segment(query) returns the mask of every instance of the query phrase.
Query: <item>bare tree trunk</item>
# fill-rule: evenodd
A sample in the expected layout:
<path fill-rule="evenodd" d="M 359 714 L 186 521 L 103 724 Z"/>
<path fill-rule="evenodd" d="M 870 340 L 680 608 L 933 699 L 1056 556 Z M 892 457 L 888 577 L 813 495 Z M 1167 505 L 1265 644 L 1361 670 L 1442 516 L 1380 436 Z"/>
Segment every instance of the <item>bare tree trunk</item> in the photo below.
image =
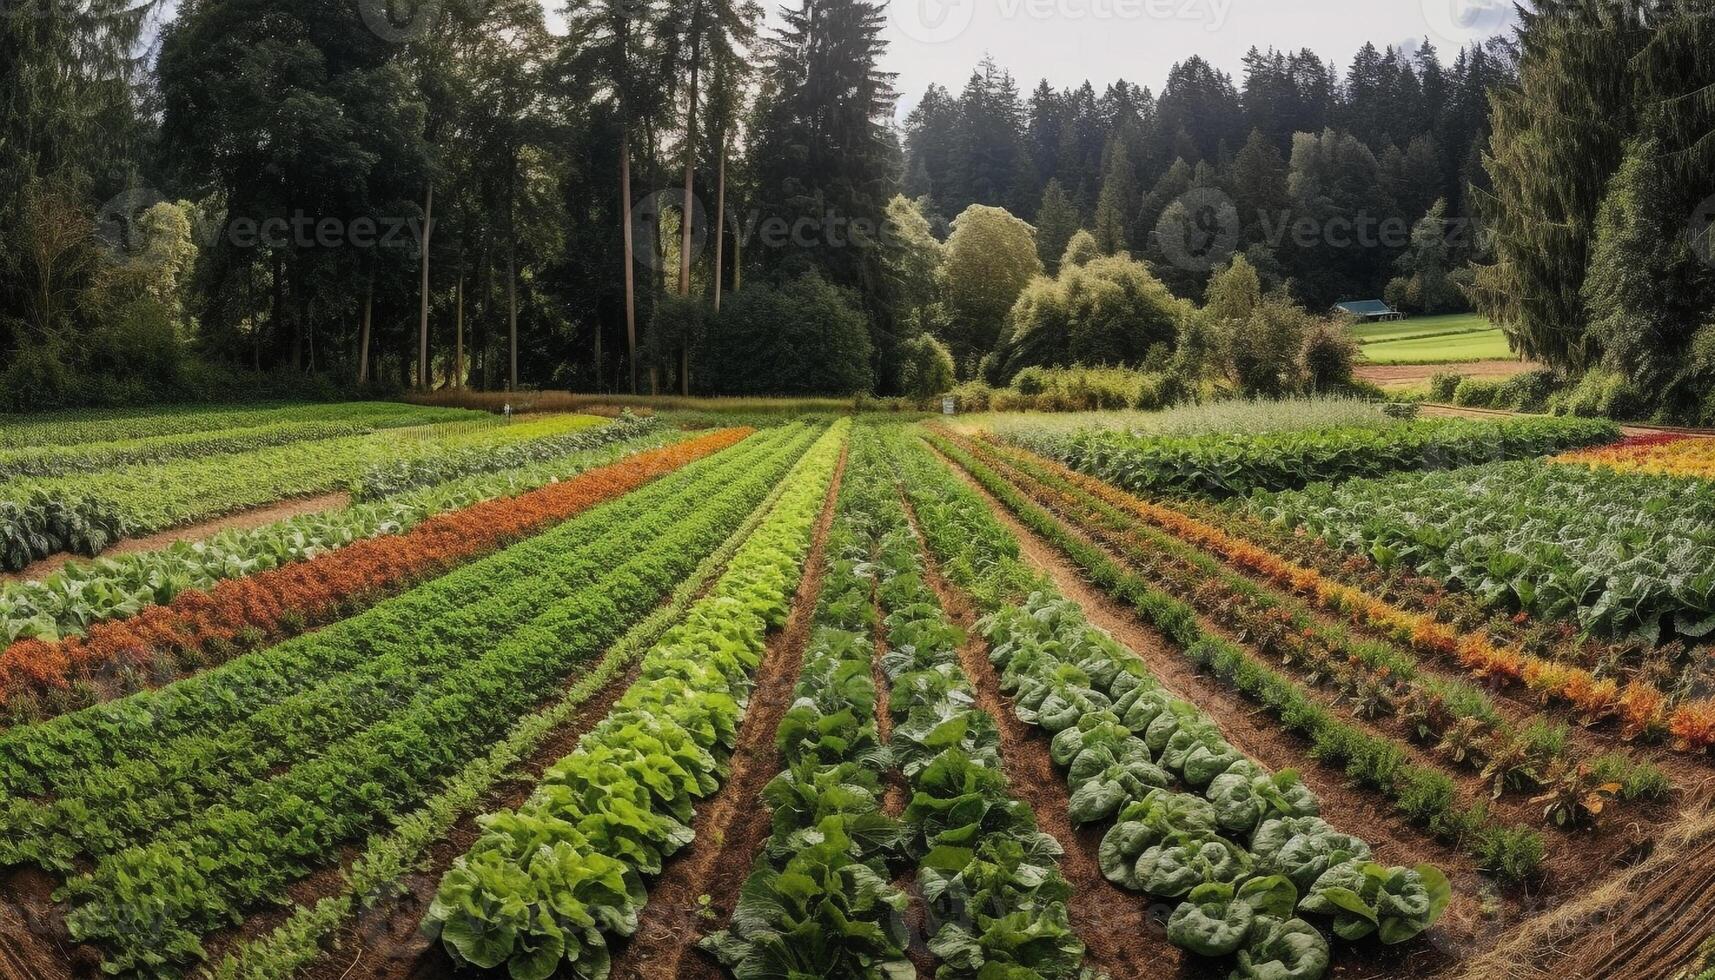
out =
<path fill-rule="evenodd" d="M 733 286 L 732 290 L 735 294 L 741 290 L 742 284 L 742 255 L 743 239 L 735 230 L 734 243 L 733 270 Z"/>
<path fill-rule="evenodd" d="M 425 391 L 429 390 L 431 383 L 431 370 L 429 360 L 430 256 L 430 244 L 433 226 L 433 210 L 434 190 L 431 182 L 426 193 L 425 217 L 421 238 L 421 263 L 419 343 L 418 355 L 419 371 L 418 386 Z"/>
<path fill-rule="evenodd" d="M 456 303 L 455 326 L 455 350 L 451 386 L 455 390 L 463 387 L 464 369 L 464 270 L 461 264 L 455 288 Z"/>
<path fill-rule="evenodd" d="M 599 320 L 594 327 L 594 371 L 595 391 L 600 392 L 605 392 L 605 382 L 603 368 L 603 357 L 602 330 Z"/>
<path fill-rule="evenodd" d="M 633 236 L 631 216 L 631 185 L 629 151 L 629 121 L 622 119 L 620 134 L 620 166 L 621 202 L 620 215 L 623 232 L 623 253 L 628 359 L 631 380 L 630 389 L 632 394 L 638 394 L 635 282 L 633 264 Z"/>
<path fill-rule="evenodd" d="M 683 202 L 681 220 L 678 292 L 681 297 L 690 293 L 691 247 L 693 235 L 694 173 L 696 158 L 696 126 L 699 90 L 700 30 L 700 3 L 692 17 L 692 44 L 689 100 L 686 123 Z"/>
<path fill-rule="evenodd" d="M 718 314 L 721 304 L 723 280 L 723 261 L 725 224 L 724 205 L 725 173 L 726 165 L 724 132 L 722 133 L 718 152 L 716 201 L 714 218 L 712 224 L 715 241 L 713 309 Z"/>
<path fill-rule="evenodd" d="M 373 270 L 366 287 L 360 334 L 360 350 L 358 376 L 358 382 L 361 386 L 369 381 L 374 282 Z"/>
<path fill-rule="evenodd" d="M 508 281 L 507 285 L 508 297 L 508 313 L 510 356 L 508 383 L 508 391 L 517 391 L 518 379 L 517 296 L 516 257 L 515 240 L 509 243 L 508 262 Z"/>

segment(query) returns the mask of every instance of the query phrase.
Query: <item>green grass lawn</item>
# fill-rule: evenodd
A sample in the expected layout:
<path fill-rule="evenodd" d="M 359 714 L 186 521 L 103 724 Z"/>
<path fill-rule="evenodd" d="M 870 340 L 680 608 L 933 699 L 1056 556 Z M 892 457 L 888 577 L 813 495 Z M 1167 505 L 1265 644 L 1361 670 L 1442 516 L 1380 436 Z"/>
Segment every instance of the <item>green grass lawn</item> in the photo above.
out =
<path fill-rule="evenodd" d="M 1488 331 L 1494 329 L 1486 318 L 1477 314 L 1452 314 L 1448 315 L 1412 317 L 1402 321 L 1355 324 L 1352 330 L 1353 336 L 1362 344 L 1366 344 L 1429 336 Z"/>
<path fill-rule="evenodd" d="M 1511 359 L 1515 357 L 1503 333 L 1498 328 L 1485 331 L 1417 338 L 1370 344 L 1361 348 L 1361 358 L 1375 364 L 1429 364 Z"/>

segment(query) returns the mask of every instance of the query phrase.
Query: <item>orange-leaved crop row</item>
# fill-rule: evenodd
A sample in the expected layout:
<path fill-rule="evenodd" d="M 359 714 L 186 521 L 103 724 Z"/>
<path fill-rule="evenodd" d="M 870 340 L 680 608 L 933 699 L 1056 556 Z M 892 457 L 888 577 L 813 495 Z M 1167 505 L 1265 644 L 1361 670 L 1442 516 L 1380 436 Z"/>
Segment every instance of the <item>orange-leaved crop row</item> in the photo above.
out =
<path fill-rule="evenodd" d="M 514 497 L 491 500 L 427 519 L 404 533 L 373 537 L 321 555 L 244 578 L 225 581 L 208 590 L 185 590 L 169 604 L 148 609 L 129 619 L 97 624 L 85 636 L 53 641 L 22 639 L 0 652 L 0 705 L 21 695 L 39 694 L 115 670 L 158 666 L 161 654 L 196 653 L 205 663 L 211 655 L 244 644 L 280 639 L 348 612 L 354 602 L 366 605 L 631 491 L 661 476 L 736 444 L 754 431 L 748 428 L 727 428 L 658 449 L 654 449 Z"/>

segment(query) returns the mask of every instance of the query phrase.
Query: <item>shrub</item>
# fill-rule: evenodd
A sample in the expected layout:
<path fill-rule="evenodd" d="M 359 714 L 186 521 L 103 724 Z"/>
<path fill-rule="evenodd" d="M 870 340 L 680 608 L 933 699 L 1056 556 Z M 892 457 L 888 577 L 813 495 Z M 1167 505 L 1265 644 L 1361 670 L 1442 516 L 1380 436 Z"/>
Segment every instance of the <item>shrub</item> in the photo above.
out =
<path fill-rule="evenodd" d="M 1456 387 L 1452 401 L 1455 405 L 1463 407 L 1494 408 L 1501 392 L 1501 382 L 1476 378 L 1463 378 Z"/>
<path fill-rule="evenodd" d="M 1300 358 L 1305 382 L 1310 392 L 1327 392 L 1345 387 L 1353 381 L 1353 362 L 1357 352 L 1357 346 L 1350 333 L 1337 324 L 1325 320 L 1312 326 L 1306 334 Z"/>
<path fill-rule="evenodd" d="M 900 383 L 902 393 L 908 397 L 922 400 L 932 398 L 949 391 L 956 381 L 953 358 L 947 347 L 934 337 L 925 333 L 904 342 L 900 348 Z"/>
<path fill-rule="evenodd" d="M 1454 399 L 1458 386 L 1465 378 L 1456 372 L 1437 372 L 1431 376 L 1429 384 L 1430 400 L 1440 402 L 1450 402 Z"/>
<path fill-rule="evenodd" d="M 1181 322 L 1193 314 L 1190 305 L 1174 297 L 1143 263 L 1121 256 L 1095 258 L 1082 264 L 1065 265 L 1058 279 L 1037 278 L 1023 291 L 1008 316 L 1008 333 L 1000 348 L 1002 374 L 1008 378 L 1031 366 L 1063 366 L 1078 363 L 1142 366 L 1156 348 L 1159 358 L 1176 343 Z"/>
<path fill-rule="evenodd" d="M 866 322 L 852 296 L 812 272 L 777 285 L 751 285 L 727 298 L 719 315 L 709 320 L 691 378 L 705 393 L 730 395 L 847 395 L 873 390 L 872 346 Z"/>

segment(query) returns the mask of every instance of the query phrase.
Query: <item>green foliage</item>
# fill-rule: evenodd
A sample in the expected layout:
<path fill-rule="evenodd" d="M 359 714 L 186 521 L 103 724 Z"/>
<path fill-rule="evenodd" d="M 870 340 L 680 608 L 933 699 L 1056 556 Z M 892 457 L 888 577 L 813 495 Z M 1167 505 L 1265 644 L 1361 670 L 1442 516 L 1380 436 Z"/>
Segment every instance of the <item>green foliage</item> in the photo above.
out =
<path fill-rule="evenodd" d="M 654 416 L 638 417 L 626 411 L 614 422 L 593 428 L 577 425 L 565 433 L 527 441 L 461 449 L 431 456 L 396 461 L 372 468 L 354 481 L 352 496 L 357 501 L 371 501 L 473 475 L 526 467 L 569 455 L 639 438 L 663 430 L 663 424 Z"/>
<path fill-rule="evenodd" d="M 1190 305 L 1175 298 L 1142 263 L 1125 256 L 1111 256 L 1063 268 L 1057 279 L 1036 278 L 1023 292 L 1007 317 L 1007 330 L 998 351 L 1001 378 L 1009 378 L 1025 368 L 1035 366 L 1062 367 L 1074 364 L 1141 366 L 1154 345 L 1174 346 L 1180 323 L 1192 314 Z"/>
<path fill-rule="evenodd" d="M 945 248 L 944 283 L 950 321 L 946 338 L 963 375 L 969 376 L 982 356 L 995 348 L 1009 311 L 1031 280 L 1041 274 L 1043 266 L 1036 252 L 1035 229 L 1001 208 L 972 205 L 954 219 Z"/>
<path fill-rule="evenodd" d="M 900 389 L 905 396 L 920 400 L 926 400 L 950 391 L 956 382 L 954 361 L 950 352 L 939 340 L 928 334 L 922 334 L 903 343 L 900 349 Z"/>
<path fill-rule="evenodd" d="M 1521 461 L 1466 468 L 1449 473 L 1426 473 L 1311 487 L 1301 492 L 1258 497 L 1250 503 L 1253 512 L 1364 552 L 1385 567 L 1407 564 L 1423 574 L 1464 586 L 1486 603 L 1527 610 L 1542 618 L 1566 620 L 1608 637 L 1635 637 L 1651 644 L 1675 634 L 1701 639 L 1715 629 L 1715 541 L 1709 530 L 1715 520 L 1715 493 L 1708 481 L 1617 472 L 1606 468 Z M 1624 552 L 1613 548 L 1613 527 L 1627 527 Z"/>
<path fill-rule="evenodd" d="M 813 272 L 777 285 L 753 284 L 725 299 L 720 313 L 709 322 L 703 343 L 692 361 L 698 368 L 692 382 L 701 390 L 722 395 L 789 395 L 870 393 L 875 387 L 869 328 L 853 297 Z"/>
<path fill-rule="evenodd" d="M 1492 460 L 1540 455 L 1612 440 L 1618 436 L 1612 423 L 1534 418 L 1491 423 L 1460 420 L 1422 420 L 1381 428 L 1359 427 L 1241 436 L 1142 437 L 1116 431 L 1096 429 L 1064 433 L 1017 431 L 1006 433 L 1008 441 L 1058 460 L 1090 475 L 1141 494 L 1192 494 L 1218 497 L 1245 496 L 1255 491 L 1297 488 L 1322 481 L 1339 481 L 1406 470 L 1450 469 Z"/>
<path fill-rule="evenodd" d="M 1042 191 L 1040 206 L 1036 214 L 1035 221 L 1038 254 L 1047 273 L 1052 276 L 1058 273 L 1063 259 L 1074 236 L 1081 230 L 1079 214 L 1059 181 L 1051 178 Z"/>

